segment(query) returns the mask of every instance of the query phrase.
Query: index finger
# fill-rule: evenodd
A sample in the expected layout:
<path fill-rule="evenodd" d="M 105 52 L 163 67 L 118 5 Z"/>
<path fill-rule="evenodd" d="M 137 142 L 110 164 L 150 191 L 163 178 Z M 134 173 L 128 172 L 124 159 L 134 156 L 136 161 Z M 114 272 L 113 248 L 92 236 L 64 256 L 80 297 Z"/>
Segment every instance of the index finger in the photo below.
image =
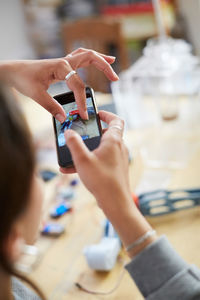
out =
<path fill-rule="evenodd" d="M 118 119 L 122 120 L 116 115 L 116 114 L 102 110 L 99 111 L 99 116 L 101 120 L 102 121 L 108 124 L 109 125 L 111 121 Z"/>
<path fill-rule="evenodd" d="M 123 135 L 124 125 L 124 121 L 116 115 L 110 112 L 103 111 L 99 111 L 99 116 L 101 120 L 102 121 L 108 124 L 108 129 L 104 135 L 105 136 L 109 135 L 114 133 L 114 134 L 122 136 Z"/>
<path fill-rule="evenodd" d="M 73 91 L 77 105 L 80 115 L 83 119 L 88 119 L 87 107 L 86 103 L 86 99 L 85 86 L 84 84 L 78 75 L 76 73 L 76 75 L 71 77 L 67 82 L 68 87 Z"/>
<path fill-rule="evenodd" d="M 81 53 L 79 53 L 72 55 L 67 59 L 74 70 L 82 67 L 86 67 L 90 65 L 94 65 L 98 70 L 102 71 L 109 80 L 114 81 L 118 80 L 119 78 L 110 65 L 110 64 L 104 57 L 100 55 L 96 52 L 92 50 L 86 50 Z"/>
<path fill-rule="evenodd" d="M 66 79 L 66 83 L 70 90 L 71 89 L 74 93 L 75 99 L 80 115 L 83 119 L 88 119 L 88 116 L 86 102 L 85 87 L 83 82 L 76 72 L 75 73 L 68 61 L 63 59 L 60 59 L 56 61 L 57 73 L 56 79 L 61 80 Z M 68 74 L 69 76 L 70 74 L 69 78 L 66 78 Z"/>

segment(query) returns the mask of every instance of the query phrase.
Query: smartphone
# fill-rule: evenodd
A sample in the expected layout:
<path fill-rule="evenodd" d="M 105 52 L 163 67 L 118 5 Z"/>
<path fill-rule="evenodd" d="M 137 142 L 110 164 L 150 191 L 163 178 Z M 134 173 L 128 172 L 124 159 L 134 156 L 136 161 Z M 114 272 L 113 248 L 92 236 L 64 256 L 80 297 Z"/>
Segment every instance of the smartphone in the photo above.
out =
<path fill-rule="evenodd" d="M 53 123 L 56 140 L 57 155 L 58 159 L 58 164 L 62 167 L 72 167 L 73 163 L 70 151 L 66 144 L 64 134 L 65 130 L 71 129 L 76 131 L 81 137 L 87 147 L 91 150 L 93 150 L 98 147 L 101 138 L 102 132 L 101 124 L 96 105 L 93 88 L 86 87 L 86 98 L 87 108 L 89 120 L 84 120 L 80 117 L 79 113 L 73 92 L 69 92 L 61 94 L 54 96 L 54 99 L 58 101 L 63 107 L 66 113 L 66 119 L 64 123 L 61 123 L 53 117 Z"/>

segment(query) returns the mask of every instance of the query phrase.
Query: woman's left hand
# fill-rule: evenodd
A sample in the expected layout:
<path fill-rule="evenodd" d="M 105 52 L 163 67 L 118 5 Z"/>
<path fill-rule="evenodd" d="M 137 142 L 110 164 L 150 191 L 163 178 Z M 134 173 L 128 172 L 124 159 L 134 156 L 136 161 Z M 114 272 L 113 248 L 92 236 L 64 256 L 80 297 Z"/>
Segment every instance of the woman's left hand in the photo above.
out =
<path fill-rule="evenodd" d="M 62 58 L 38 60 L 32 60 L 10 61 L 0 63 L 0 79 L 6 82 L 17 89 L 21 93 L 31 98 L 37 102 L 47 110 L 57 119 L 62 123 L 66 118 L 64 110 L 60 104 L 47 93 L 47 90 L 51 84 L 65 79 L 66 75 L 73 70 L 91 65 L 93 65 L 105 74 L 109 80 L 113 81 L 118 80 L 118 77 L 110 65 L 115 61 L 114 57 L 105 55 L 92 50 L 80 48 Z M 88 119 L 86 103 L 85 86 L 78 74 L 73 74 L 66 82 L 69 88 L 74 92 L 75 98 L 80 114 L 83 119 Z"/>

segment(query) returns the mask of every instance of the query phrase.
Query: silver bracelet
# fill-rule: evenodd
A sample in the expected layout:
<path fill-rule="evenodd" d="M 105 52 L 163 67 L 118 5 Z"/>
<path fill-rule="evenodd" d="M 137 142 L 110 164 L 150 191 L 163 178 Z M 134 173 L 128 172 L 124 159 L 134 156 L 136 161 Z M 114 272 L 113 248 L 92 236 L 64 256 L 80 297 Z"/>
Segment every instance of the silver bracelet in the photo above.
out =
<path fill-rule="evenodd" d="M 131 250 L 137 246 L 141 244 L 145 241 L 150 237 L 156 234 L 156 231 L 154 230 L 150 230 L 148 231 L 144 234 L 144 235 L 139 238 L 134 242 L 128 246 L 127 245 L 126 250 L 127 252 Z"/>

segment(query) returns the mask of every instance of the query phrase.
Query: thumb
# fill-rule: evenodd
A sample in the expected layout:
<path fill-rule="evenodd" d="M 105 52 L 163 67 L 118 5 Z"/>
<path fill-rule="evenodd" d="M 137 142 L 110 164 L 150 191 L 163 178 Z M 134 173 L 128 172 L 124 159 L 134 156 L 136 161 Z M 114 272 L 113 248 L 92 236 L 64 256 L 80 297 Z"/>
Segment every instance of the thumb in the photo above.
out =
<path fill-rule="evenodd" d="M 91 153 L 82 140 L 81 136 L 78 134 L 73 130 L 67 129 L 64 134 L 65 136 L 66 143 L 71 153 L 72 157 L 73 160 L 76 167 L 78 166 L 78 168 L 82 164 L 86 162 L 87 163 L 89 162 L 91 155 Z"/>
<path fill-rule="evenodd" d="M 66 117 L 65 111 L 64 110 L 62 106 L 53 98 L 44 90 L 40 90 L 39 95 L 35 100 L 55 117 L 61 123 L 65 121 Z"/>

